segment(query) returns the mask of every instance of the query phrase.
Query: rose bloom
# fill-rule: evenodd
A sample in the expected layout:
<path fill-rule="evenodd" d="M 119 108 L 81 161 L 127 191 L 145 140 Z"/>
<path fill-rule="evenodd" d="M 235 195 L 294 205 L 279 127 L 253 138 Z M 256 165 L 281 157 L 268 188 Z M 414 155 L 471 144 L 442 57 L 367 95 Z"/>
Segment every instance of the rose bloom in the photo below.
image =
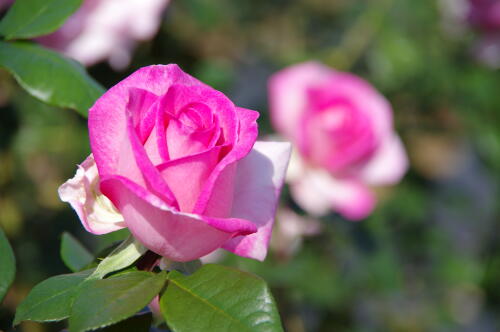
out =
<path fill-rule="evenodd" d="M 157 31 L 162 19 L 162 13 L 170 0 L 84 0 L 82 6 L 54 33 L 37 39 L 41 44 L 59 51 L 80 62 L 86 66 L 92 65 L 104 60 L 108 59 L 111 66 L 116 69 L 123 69 L 129 64 L 132 51 L 137 42 L 151 39 Z"/>
<path fill-rule="evenodd" d="M 480 34 L 479 40 L 475 43 L 474 52 L 475 56 L 484 64 L 492 68 L 500 68 L 500 1 L 496 0 L 469 0 L 469 9 L 467 14 L 467 18 L 470 24 L 477 29 Z"/>
<path fill-rule="evenodd" d="M 0 0 L 0 12 L 9 7 L 13 2 L 13 0 Z"/>
<path fill-rule="evenodd" d="M 266 256 L 276 206 L 290 154 L 290 144 L 281 142 L 256 142 L 258 112 L 235 106 L 226 96 L 185 73 L 176 65 L 157 65 L 142 68 L 113 87 L 97 100 L 89 112 L 89 134 L 92 153 L 78 168 L 76 175 L 60 187 L 59 194 L 62 200 L 70 203 L 77 213 L 86 229 L 95 234 L 103 234 L 127 227 L 135 238 L 152 251 L 173 261 L 190 261 L 222 247 L 239 255 L 261 260 Z"/>
<path fill-rule="evenodd" d="M 479 29 L 483 30 L 485 32 L 500 32 L 500 2 L 497 0 L 468 0 L 469 6 L 468 19 L 471 24 Z"/>
<path fill-rule="evenodd" d="M 356 220 L 364 218 L 371 213 L 375 204 L 375 197 L 369 186 L 396 184 L 407 170 L 407 159 L 402 143 L 393 128 L 391 107 L 387 100 L 365 81 L 351 74 L 339 72 L 316 62 L 307 62 L 287 68 L 273 75 L 269 82 L 270 106 L 273 125 L 282 135 L 291 140 L 295 147 L 290 166 L 288 180 L 293 197 L 298 204 L 311 214 L 320 216 L 333 209 L 349 219 Z"/>

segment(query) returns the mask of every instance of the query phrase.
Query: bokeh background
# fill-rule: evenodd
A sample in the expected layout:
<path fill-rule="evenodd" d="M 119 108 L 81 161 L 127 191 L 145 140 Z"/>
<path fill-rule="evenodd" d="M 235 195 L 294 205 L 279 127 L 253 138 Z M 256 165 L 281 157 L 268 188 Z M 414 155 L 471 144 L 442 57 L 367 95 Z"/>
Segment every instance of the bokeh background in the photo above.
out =
<path fill-rule="evenodd" d="M 90 74 L 108 88 L 140 67 L 152 64 L 177 63 L 187 72 L 227 94 L 237 105 L 261 111 L 260 135 L 274 134 L 269 122 L 266 83 L 272 73 L 288 65 L 314 59 L 340 70 L 353 72 L 369 81 L 391 101 L 394 110 L 395 125 L 405 144 L 411 163 L 410 170 L 399 185 L 378 190 L 379 204 L 372 216 L 360 222 L 350 222 L 333 213 L 318 220 L 302 220 L 317 230 L 303 237 L 283 231 L 288 213 L 279 214 L 271 253 L 263 264 L 229 254 L 219 256 L 225 263 L 260 275 L 269 282 L 278 303 L 285 329 L 291 332 L 314 331 L 500 331 L 500 205 L 498 200 L 500 169 L 500 77 L 491 47 L 486 59 L 480 45 L 485 32 L 463 17 L 466 1 L 394 0 L 173 0 L 163 15 L 161 27 L 154 39 L 137 46 L 130 65 L 122 71 L 114 71 L 106 62 L 89 68 Z M 85 233 L 72 209 L 58 200 L 57 187 L 74 174 L 76 165 L 89 153 L 86 121 L 74 111 L 47 106 L 35 100 L 22 90 L 3 69 L 0 73 L 0 224 L 14 247 L 18 270 L 15 283 L 0 309 L 0 330 L 9 330 L 15 308 L 35 284 L 52 275 L 69 272 L 58 257 L 62 231 L 70 232 L 95 253 L 119 235 L 98 237 Z M 61 331 L 64 324 L 23 323 L 17 332 Z M 293 201 L 285 188 L 281 205 L 294 212 L 293 219 L 308 218 Z"/>

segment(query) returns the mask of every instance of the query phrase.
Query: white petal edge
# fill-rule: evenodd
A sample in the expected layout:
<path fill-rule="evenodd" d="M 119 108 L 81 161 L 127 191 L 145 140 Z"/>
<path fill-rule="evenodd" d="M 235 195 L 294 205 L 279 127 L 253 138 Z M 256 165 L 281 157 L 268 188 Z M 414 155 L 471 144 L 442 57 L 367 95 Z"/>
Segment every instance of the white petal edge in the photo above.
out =
<path fill-rule="evenodd" d="M 291 145 L 287 142 L 271 142 L 257 141 L 248 156 L 238 162 L 232 213 L 232 217 L 246 219 L 255 223 L 259 229 L 256 233 L 245 236 L 236 237 L 228 241 L 223 248 L 241 256 L 261 260 L 266 256 L 281 188 L 283 184 L 291 153 Z"/>
<path fill-rule="evenodd" d="M 115 231 L 125 227 L 123 217 L 116 209 L 109 199 L 100 192 L 99 187 L 99 177 L 95 163 L 92 154 L 87 157 L 83 163 L 79 165 L 75 176 L 67 181 L 59 187 L 58 192 L 60 199 L 64 202 L 68 202 L 76 212 L 86 230 L 94 234 L 103 234 Z"/>
<path fill-rule="evenodd" d="M 395 134 L 390 134 L 382 143 L 382 144 L 373 157 L 360 171 L 360 177 L 362 181 L 370 185 L 393 185 L 400 181 L 406 172 L 409 164 L 406 152 L 402 142 L 399 136 Z"/>

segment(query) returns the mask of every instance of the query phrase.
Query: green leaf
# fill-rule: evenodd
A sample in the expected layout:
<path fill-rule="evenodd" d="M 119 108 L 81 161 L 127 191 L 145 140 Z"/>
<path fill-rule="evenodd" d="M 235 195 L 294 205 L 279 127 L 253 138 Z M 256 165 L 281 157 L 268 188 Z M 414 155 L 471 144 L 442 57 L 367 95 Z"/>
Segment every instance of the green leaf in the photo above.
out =
<path fill-rule="evenodd" d="M 73 272 L 79 271 L 93 261 L 93 255 L 76 239 L 70 234 L 65 231 L 62 236 L 61 245 L 60 251 L 61 257 L 66 266 Z"/>
<path fill-rule="evenodd" d="M 8 289 L 13 281 L 15 276 L 15 272 L 16 268 L 15 263 L 15 258 L 11 247 L 2 229 L 0 227 L 0 304 L 3 298 L 6 294 Z"/>
<path fill-rule="evenodd" d="M 131 236 L 126 240 L 124 241 L 103 260 L 97 267 L 93 274 L 88 279 L 100 279 L 109 273 L 128 267 L 132 264 L 141 256 L 148 250 L 138 242 Z"/>
<path fill-rule="evenodd" d="M 126 331 L 141 332 L 150 332 L 150 327 L 152 323 L 152 313 L 140 313 L 116 324 L 97 330 L 95 332 L 122 332 Z"/>
<path fill-rule="evenodd" d="M 167 273 L 164 271 L 157 274 L 149 272 L 140 271 L 129 273 L 106 279 L 88 281 L 82 288 L 73 304 L 71 315 L 69 321 L 69 332 L 82 332 L 110 325 L 130 317 L 149 304 L 154 297 L 161 291 L 164 286 L 167 279 Z"/>
<path fill-rule="evenodd" d="M 92 270 L 89 270 L 74 274 L 68 274 L 55 276 L 43 281 L 34 287 L 17 309 L 13 325 L 17 325 L 22 321 L 28 320 L 40 322 L 53 321 L 61 320 L 68 317 L 70 312 L 72 303 L 79 289 L 79 287 L 90 274 Z"/>
<path fill-rule="evenodd" d="M 251 332 L 266 331 L 282 331 L 280 319 L 272 296 L 264 280 L 254 275 L 231 268 L 210 264 L 204 266 L 192 275 L 187 277 L 176 271 L 172 271 L 169 275 L 169 284 L 160 301 L 161 310 L 168 325 L 174 332 L 207 331 L 237 331 L 241 332 L 246 331 Z"/>
<path fill-rule="evenodd" d="M 28 93 L 47 104 L 75 109 L 86 118 L 88 109 L 92 106 L 95 101 L 104 91 L 102 87 L 86 73 L 85 69 L 75 61 L 68 59 L 57 53 L 46 49 L 30 42 L 0 42 L 0 66 L 8 70 Z"/>
<path fill-rule="evenodd" d="M 16 38 L 31 38 L 51 33 L 61 26 L 67 18 L 72 14 L 80 7 L 82 0 L 19 0 L 14 3 L 8 12 L 0 23 L 0 34 L 8 40 Z"/>
<path fill-rule="evenodd" d="M 163 258 L 164 266 L 160 267 L 169 271 L 174 270 L 181 272 L 186 275 L 190 275 L 194 273 L 203 266 L 199 259 L 186 262 L 177 262 L 169 261 L 165 258 Z"/>

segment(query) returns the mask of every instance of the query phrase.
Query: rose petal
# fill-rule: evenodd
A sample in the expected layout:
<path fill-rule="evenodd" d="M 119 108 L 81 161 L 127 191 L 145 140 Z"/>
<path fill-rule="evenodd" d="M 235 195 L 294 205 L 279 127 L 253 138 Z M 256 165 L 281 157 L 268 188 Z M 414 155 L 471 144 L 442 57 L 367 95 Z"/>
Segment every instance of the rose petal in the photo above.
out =
<path fill-rule="evenodd" d="M 138 40 L 146 40 L 152 38 L 162 21 L 162 12 L 170 0 L 85 0 L 79 10 L 68 19 L 62 27 L 50 35 L 39 38 L 39 41 L 48 46 L 56 49 L 77 60 L 87 66 L 92 65 L 107 58 L 115 61 L 110 61 L 114 67 L 121 69 L 127 65 L 130 59 L 130 52 Z"/>
<path fill-rule="evenodd" d="M 371 185 L 390 185 L 399 182 L 408 168 L 408 159 L 401 139 L 396 134 L 392 134 L 385 139 L 381 144 L 375 155 L 367 163 L 360 171 L 361 178 L 367 183 Z"/>
<path fill-rule="evenodd" d="M 153 122 L 154 122 L 153 128 L 150 132 L 150 135 L 144 145 L 145 150 L 147 155 L 151 161 L 155 166 L 165 162 L 169 160 L 169 153 L 167 143 L 165 124 L 165 111 L 162 107 L 161 99 L 158 99 L 156 104 L 152 106 L 153 111 L 151 117 L 154 118 Z"/>
<path fill-rule="evenodd" d="M 214 135 L 219 135 L 218 128 L 222 128 L 223 143 L 233 145 L 236 138 L 237 124 L 237 116 L 234 104 L 223 94 L 207 86 L 202 85 L 194 86 L 173 85 L 162 98 L 159 107 L 171 116 L 172 120 L 167 129 L 167 142 L 170 159 L 174 159 L 182 157 L 188 154 L 200 152 L 208 149 Z M 213 132 L 209 130 L 206 136 L 199 137 L 199 130 L 194 132 L 198 134 L 191 135 L 187 132 L 189 125 L 179 123 L 185 109 L 193 107 L 197 108 L 197 112 L 199 116 L 196 126 L 200 128 L 206 126 L 209 122 L 213 122 L 213 115 L 217 115 L 216 125 L 213 129 Z"/>
<path fill-rule="evenodd" d="M 129 179 L 133 181 L 137 179 L 144 182 L 145 186 L 143 186 L 164 200 L 168 204 L 174 207 L 178 208 L 178 204 L 172 192 L 158 170 L 153 164 L 146 152 L 145 148 L 141 144 L 137 135 L 133 127 L 132 118 L 129 116 L 127 130 L 129 135 L 127 140 L 123 142 L 122 154 L 119 166 L 119 171 L 121 171 L 118 175 L 124 174 Z M 134 163 L 138 168 L 132 166 Z"/>
<path fill-rule="evenodd" d="M 293 197 L 301 207 L 312 215 L 321 216 L 333 210 L 338 212 L 348 219 L 355 220 L 363 219 L 371 213 L 375 205 L 376 200 L 372 192 L 364 185 L 356 180 L 344 179 L 335 179 L 325 171 L 320 169 L 307 169 L 299 179 L 291 183 L 290 187 Z"/>
<path fill-rule="evenodd" d="M 118 212 L 109 199 L 100 192 L 98 184 L 99 180 L 96 166 L 92 155 L 89 155 L 81 165 L 79 165 L 75 176 L 60 186 L 58 192 L 61 200 L 70 204 L 76 212 L 86 230 L 94 234 L 105 234 L 125 227 L 124 221 L 122 215 Z"/>
<path fill-rule="evenodd" d="M 291 138 L 297 143 L 297 136 L 300 132 L 299 128 L 301 124 L 301 118 L 306 110 L 308 99 L 307 91 L 311 87 L 321 85 L 334 71 L 328 67 L 316 62 L 308 62 L 292 66 L 280 71 L 272 76 L 269 81 L 269 94 L 271 111 L 271 116 L 274 127 L 283 134 Z"/>
<path fill-rule="evenodd" d="M 130 88 L 129 93 L 127 106 L 127 110 L 132 114 L 133 125 L 142 141 L 145 141 L 150 132 L 154 125 L 154 118 L 147 115 L 152 112 L 151 107 L 158 99 L 158 96 L 143 89 L 135 88 Z"/>
<path fill-rule="evenodd" d="M 237 164 L 236 162 L 228 165 L 220 172 L 215 182 L 209 199 L 204 210 L 203 215 L 213 217 L 226 218 L 231 216 L 234 195 L 236 176 Z"/>
<path fill-rule="evenodd" d="M 254 222 L 258 229 L 256 233 L 242 237 L 237 237 L 228 241 L 223 248 L 241 256 L 261 260 L 265 259 L 274 221 L 274 216 L 291 151 L 291 144 L 283 142 L 256 142 L 249 155 L 237 162 L 237 170 L 232 213 L 232 217 L 241 218 Z"/>
<path fill-rule="evenodd" d="M 158 166 L 158 169 L 172 191 L 179 205 L 180 211 L 187 212 L 191 212 L 198 198 L 204 183 L 217 164 L 221 148 L 216 147 L 212 149 L 195 155 L 192 155 L 167 162 Z"/>
<path fill-rule="evenodd" d="M 376 138 L 381 138 L 393 131 L 392 114 L 392 108 L 388 101 L 376 90 L 368 83 L 362 79 L 352 74 L 343 72 L 335 72 L 330 77 L 324 89 L 330 90 L 333 96 L 341 96 L 348 99 L 355 104 L 355 107 L 366 115 L 371 121 L 374 134 Z"/>
<path fill-rule="evenodd" d="M 124 217 L 127 226 L 133 235 L 137 239 L 149 249 L 171 260 L 178 261 L 187 261 L 199 258 L 218 248 L 229 239 L 235 236 L 250 234 L 256 231 L 255 224 L 246 220 L 233 218 L 225 219 L 210 218 L 194 214 L 182 213 L 174 210 L 160 199 L 143 188 L 125 178 L 118 176 L 108 176 L 101 179 L 101 187 L 106 190 L 108 196 L 121 212 Z"/>
<path fill-rule="evenodd" d="M 260 113 L 254 111 L 242 108 L 236 108 L 237 112 L 236 113 L 239 121 L 238 139 L 234 144 L 232 149 L 218 164 L 206 182 L 193 211 L 196 213 L 204 214 L 204 211 L 208 209 L 208 205 L 211 200 L 212 195 L 216 195 L 220 198 L 220 195 L 213 192 L 215 190 L 222 190 L 222 188 L 217 188 L 216 184 L 217 180 L 226 167 L 231 164 L 244 157 L 250 152 L 258 134 L 258 130 L 256 121 Z"/>
<path fill-rule="evenodd" d="M 145 67 L 138 70 L 131 75 L 108 90 L 104 95 L 100 97 L 89 111 L 89 118 L 88 123 L 91 148 L 98 168 L 101 175 L 116 174 L 122 150 L 123 141 L 128 139 L 127 128 L 127 105 L 131 88 L 143 89 L 153 94 L 160 96 L 164 95 L 171 85 L 178 83 L 189 86 L 205 85 L 182 71 L 177 65 L 172 64 L 170 65 L 158 65 Z M 129 110 L 134 113 L 137 110 Z"/>

